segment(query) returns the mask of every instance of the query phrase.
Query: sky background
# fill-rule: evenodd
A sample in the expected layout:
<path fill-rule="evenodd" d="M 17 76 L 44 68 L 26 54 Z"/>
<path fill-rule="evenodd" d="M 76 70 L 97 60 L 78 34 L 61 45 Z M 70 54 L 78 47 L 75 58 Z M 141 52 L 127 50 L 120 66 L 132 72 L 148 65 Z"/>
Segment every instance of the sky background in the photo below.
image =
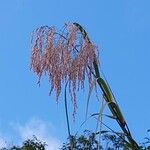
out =
<path fill-rule="evenodd" d="M 104 73 L 114 93 L 131 131 L 136 140 L 141 141 L 147 135 L 146 131 L 150 128 L 150 108 L 149 110 L 150 102 L 149 96 L 150 84 L 150 8 L 150 0 L 145 0 L 71 0 L 0 0 L 0 66 L 1 70 L 0 79 L 0 145 L 10 145 L 14 143 L 19 143 L 27 137 L 31 137 L 34 133 L 40 138 L 46 141 L 50 145 L 48 150 L 56 150 L 58 146 L 66 140 L 67 134 L 66 123 L 64 109 L 63 94 L 58 105 L 55 100 L 55 95 L 49 96 L 49 85 L 46 78 L 42 78 L 42 83 L 39 89 L 36 76 L 30 70 L 30 61 L 31 47 L 30 42 L 31 32 L 38 27 L 42 25 L 46 25 L 50 26 L 54 25 L 60 28 L 67 22 L 78 22 L 85 27 L 92 41 L 99 47 L 101 66 Z M 87 96 L 87 89 L 78 93 L 78 107 L 75 124 L 73 123 L 71 104 L 70 105 L 70 120 L 72 124 L 72 132 L 81 131 L 85 128 L 94 128 L 91 120 L 84 128 L 79 128 L 85 116 L 85 108 Z M 93 96 L 90 103 L 91 107 L 91 112 L 97 112 L 99 106 L 96 100 Z M 118 126 L 107 119 L 104 122 L 114 128 Z"/>

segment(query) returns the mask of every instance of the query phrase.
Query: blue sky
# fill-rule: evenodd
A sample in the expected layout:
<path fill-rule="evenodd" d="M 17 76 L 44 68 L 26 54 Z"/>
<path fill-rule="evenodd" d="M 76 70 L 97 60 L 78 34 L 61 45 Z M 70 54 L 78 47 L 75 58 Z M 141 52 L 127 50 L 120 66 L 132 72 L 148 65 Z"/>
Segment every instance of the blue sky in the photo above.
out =
<path fill-rule="evenodd" d="M 20 128 L 26 129 L 26 125 L 35 124 L 39 121 L 44 127 L 43 131 L 49 133 L 48 137 L 53 137 L 58 139 L 58 141 L 64 141 L 67 136 L 66 124 L 65 119 L 63 97 L 61 97 L 60 103 L 56 104 L 54 95 L 49 96 L 49 86 L 46 78 L 42 78 L 42 83 L 40 89 L 36 83 L 38 78 L 30 71 L 30 56 L 31 52 L 30 43 L 31 32 L 36 28 L 42 25 L 56 26 L 59 28 L 63 26 L 65 22 L 78 22 L 85 27 L 91 39 L 99 47 L 101 66 L 106 77 L 111 86 L 123 113 L 128 123 L 130 129 L 136 139 L 139 140 L 143 139 L 146 135 L 146 130 L 150 128 L 149 110 L 150 102 L 149 97 L 150 73 L 149 69 L 150 61 L 150 46 L 149 42 L 150 36 L 150 0 L 101 0 L 77 0 L 75 1 L 67 0 L 1 0 L 0 3 L 0 60 L 1 75 L 0 80 L 0 136 L 5 137 L 11 141 L 17 141 L 19 136 L 24 135 L 20 132 Z M 79 98 L 77 99 L 83 98 L 78 103 L 78 108 L 75 122 L 72 127 L 74 132 L 79 130 L 79 126 L 84 118 L 85 107 L 87 95 L 86 89 L 85 91 L 78 94 Z M 93 111 L 97 111 L 97 103 L 92 100 L 91 105 Z M 89 128 L 94 124 L 90 123 Z M 70 109 L 70 118 L 72 112 Z M 108 120 L 105 122 L 109 124 Z"/>

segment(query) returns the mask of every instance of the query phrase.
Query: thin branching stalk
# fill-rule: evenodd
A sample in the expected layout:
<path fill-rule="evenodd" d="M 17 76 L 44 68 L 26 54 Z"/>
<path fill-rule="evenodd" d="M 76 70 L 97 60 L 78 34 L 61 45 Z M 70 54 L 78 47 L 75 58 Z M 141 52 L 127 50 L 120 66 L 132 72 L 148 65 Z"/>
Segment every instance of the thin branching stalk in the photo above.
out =
<path fill-rule="evenodd" d="M 66 117 L 67 127 L 69 138 L 71 137 L 70 127 L 69 120 L 68 110 L 67 103 L 67 90 L 66 92 L 67 87 L 67 83 L 66 82 L 65 89 L 65 93 L 64 97 L 65 105 L 65 111 Z"/>
<path fill-rule="evenodd" d="M 70 128 L 69 117 L 68 113 L 67 100 L 67 87 L 68 81 L 65 86 L 65 93 L 64 97 L 65 105 L 65 111 L 66 117 L 67 127 L 68 133 L 70 144 L 71 150 L 73 150 L 73 145 L 71 133 Z"/>

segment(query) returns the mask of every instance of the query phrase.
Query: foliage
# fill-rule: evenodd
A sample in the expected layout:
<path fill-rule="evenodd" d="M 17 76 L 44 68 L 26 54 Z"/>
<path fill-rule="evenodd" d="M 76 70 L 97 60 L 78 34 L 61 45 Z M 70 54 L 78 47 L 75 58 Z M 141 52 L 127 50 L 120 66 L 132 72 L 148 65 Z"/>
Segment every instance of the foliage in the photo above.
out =
<path fill-rule="evenodd" d="M 71 144 L 70 141 L 70 136 L 65 144 L 64 142 L 63 145 L 59 150 L 134 150 L 135 149 L 131 149 L 124 139 L 124 135 L 123 134 L 119 134 L 117 135 L 113 133 L 107 132 L 101 132 L 101 135 L 98 134 L 100 133 L 95 133 L 88 130 L 85 130 L 84 133 L 78 136 L 79 135 L 72 135 L 71 138 Z M 0 149 L 1 150 L 46 150 L 46 143 L 39 140 L 34 136 L 32 139 L 25 140 L 22 144 L 22 146 L 14 146 L 10 148 L 4 148 Z M 144 142 L 140 143 L 140 150 L 150 150 L 150 138 L 148 137 L 146 137 Z M 99 137 L 100 135 L 100 139 Z M 71 148 L 72 146 L 72 149 Z"/>
<path fill-rule="evenodd" d="M 111 134 L 105 134 L 101 136 L 101 143 L 96 136 L 96 134 L 86 130 L 83 135 L 78 136 L 80 137 L 74 136 L 72 136 L 72 141 L 74 150 L 114 150 L 121 149 L 125 147 L 126 147 L 126 143 L 119 137 L 115 136 L 117 135 Z M 64 144 L 61 150 L 71 150 L 70 145 L 72 145 L 68 142 L 69 143 L 64 143 Z"/>
<path fill-rule="evenodd" d="M 71 150 L 71 146 L 72 143 L 72 148 L 75 150 L 75 149 L 78 150 L 84 150 L 82 149 L 89 150 L 97 150 L 99 146 L 99 144 L 95 137 L 95 134 L 85 131 L 84 135 L 82 135 L 78 137 L 75 135 L 76 136 L 71 136 L 71 143 L 70 145 L 70 139 L 68 143 L 64 143 L 62 148 L 60 149 L 63 150 Z"/>
<path fill-rule="evenodd" d="M 42 142 L 39 140 L 34 136 L 33 139 L 28 139 L 24 141 L 21 147 L 19 146 L 14 146 L 10 148 L 3 148 L 0 150 L 45 150 L 46 144 L 45 142 Z"/>
<path fill-rule="evenodd" d="M 99 140 L 95 133 L 91 132 L 87 130 L 85 130 L 84 134 L 79 136 L 75 135 L 76 136 L 72 136 L 72 142 L 70 145 L 70 140 L 66 143 L 64 143 L 62 148 L 60 149 L 63 150 L 71 150 L 71 144 L 73 144 L 73 150 L 135 150 L 131 148 L 130 148 L 128 144 L 125 142 L 124 138 L 125 137 L 120 134 L 119 136 L 111 133 L 105 133 L 101 135 L 101 138 L 99 142 Z M 140 150 L 150 150 L 150 138 L 147 137 L 146 140 L 146 142 L 141 143 L 140 146 Z"/>

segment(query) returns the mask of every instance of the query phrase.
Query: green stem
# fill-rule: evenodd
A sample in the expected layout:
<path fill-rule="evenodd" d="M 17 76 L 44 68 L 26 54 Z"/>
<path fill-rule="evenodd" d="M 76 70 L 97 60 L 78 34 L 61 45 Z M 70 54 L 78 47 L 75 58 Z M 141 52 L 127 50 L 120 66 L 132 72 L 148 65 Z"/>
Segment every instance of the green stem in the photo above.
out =
<path fill-rule="evenodd" d="M 104 80 L 100 77 L 100 75 L 97 63 L 96 62 L 95 60 L 93 63 L 96 75 L 97 81 L 97 82 L 99 85 L 104 95 L 104 97 L 106 101 L 108 104 L 108 106 L 113 115 L 116 116 L 116 120 L 121 128 L 122 130 L 125 134 L 130 143 L 132 148 L 134 148 L 134 150 L 140 150 L 140 147 L 139 146 L 132 137 L 126 123 L 122 114 L 120 110 L 118 105 L 114 102 L 113 103 L 112 95 L 107 85 Z"/>
<path fill-rule="evenodd" d="M 96 77 L 97 81 L 97 82 L 99 85 L 103 93 L 103 95 L 105 99 L 108 104 L 108 106 L 113 115 L 116 117 L 116 121 L 117 121 L 120 127 L 125 134 L 130 143 L 132 148 L 134 149 L 132 150 L 140 150 L 140 147 L 139 146 L 132 137 L 129 130 L 127 125 L 121 112 L 118 105 L 113 101 L 113 95 L 111 91 L 105 82 L 100 76 L 100 74 L 98 66 L 96 60 L 94 60 L 93 65 L 95 70 L 95 74 L 97 74 L 93 76 Z M 91 43 L 91 42 L 87 34 L 87 33 L 81 25 L 77 23 L 72 23 L 76 26 L 83 36 L 84 39 L 88 40 L 89 43 Z"/>

